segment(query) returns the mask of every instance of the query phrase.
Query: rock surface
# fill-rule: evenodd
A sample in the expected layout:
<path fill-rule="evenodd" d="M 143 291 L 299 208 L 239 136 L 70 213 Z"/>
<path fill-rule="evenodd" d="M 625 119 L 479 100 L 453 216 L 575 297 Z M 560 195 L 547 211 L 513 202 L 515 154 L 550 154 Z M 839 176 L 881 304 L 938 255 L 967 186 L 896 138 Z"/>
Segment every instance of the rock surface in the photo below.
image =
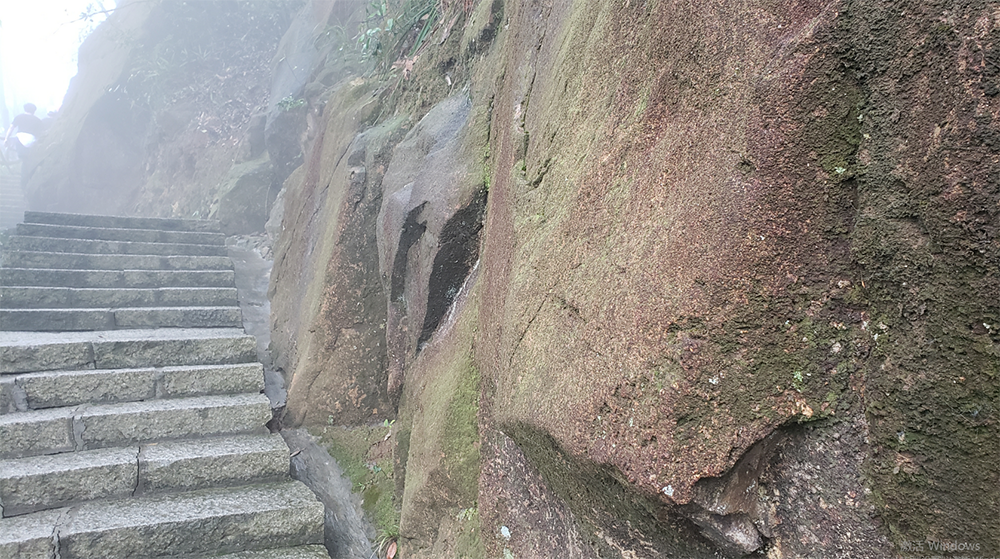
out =
<path fill-rule="evenodd" d="M 417 556 L 456 551 L 453 529 L 444 520 L 461 507 L 463 490 L 421 481 L 462 465 L 462 458 L 429 459 L 454 423 L 432 419 L 449 361 L 473 350 L 467 381 L 480 383 L 478 448 L 483 461 L 461 470 L 477 476 L 484 554 L 549 555 L 552 543 L 526 536 L 502 495 L 551 495 L 554 522 L 534 529 L 565 534 L 570 555 L 638 554 L 809 556 L 819 541 L 826 556 L 884 557 L 906 540 L 958 538 L 996 549 L 995 521 L 988 513 L 998 473 L 986 456 L 996 456 L 995 408 L 997 367 L 994 326 L 942 330 L 945 324 L 994 324 L 997 256 L 995 157 L 984 159 L 997 118 L 973 44 L 987 50 L 995 21 L 984 3 L 949 12 L 933 33 L 917 22 L 937 21 L 932 9 L 805 1 L 780 6 L 660 4 L 613 7 L 594 2 L 476 4 L 461 38 L 448 34 L 446 17 L 435 36 L 440 45 L 413 62 L 413 79 L 391 98 L 371 100 L 345 88 L 335 91 L 325 113 L 327 134 L 362 107 L 384 102 L 411 109 L 414 127 L 380 166 L 347 151 L 336 163 L 322 153 L 343 154 L 343 133 L 318 137 L 316 154 L 287 184 L 289 199 L 311 188 L 345 200 L 358 183 L 382 189 L 377 237 L 381 288 L 313 290 L 319 306 L 375 310 L 355 322 L 383 318 L 374 297 L 386 297 L 385 366 L 370 377 L 386 385 L 390 405 L 401 382 L 399 442 L 404 551 Z M 455 344 L 424 329 L 431 298 L 424 285 L 450 289 L 456 284 L 426 280 L 435 227 L 463 205 L 417 194 L 421 175 L 400 170 L 420 165 L 437 147 L 434 134 L 415 140 L 456 99 L 442 85 L 464 75 L 470 84 L 470 132 L 459 140 L 487 152 L 488 193 L 474 305 L 454 308 L 457 323 L 474 324 L 475 338 Z M 367 202 L 347 210 L 286 212 L 281 246 L 272 290 L 282 298 L 281 274 L 294 274 L 301 254 L 343 268 L 345 259 L 314 252 L 310 230 L 376 208 Z M 954 386 L 951 403 L 977 414 L 947 437 L 913 413 L 930 403 L 930 386 Z M 316 392 L 290 401 L 289 421 L 313 423 L 327 390 L 317 387 L 343 372 L 303 376 Z M 930 515 L 899 496 L 927 503 L 922 484 L 947 493 L 956 515 Z M 800 471 L 823 469 L 822 507 L 803 506 Z M 964 60 L 964 78 L 922 86 L 947 60 Z M 934 360 L 934 331 L 946 335 L 959 365 Z M 920 63 L 894 47 L 897 34 L 922 47 Z M 946 447 L 961 456 L 946 461 L 963 483 L 936 468 Z M 909 152 L 938 154 L 939 168 L 908 159 Z M 922 117 L 932 97 L 953 116 Z M 283 335 L 288 340 L 314 336 L 308 321 Z M 848 452 L 856 458 L 830 464 L 826 452 Z M 346 285 L 318 274 L 305 277 L 318 285 Z M 337 408 L 329 419 L 345 425 L 355 420 Z M 355 257 L 370 267 L 370 239 Z M 513 471 L 490 464 L 494 459 L 523 464 Z M 293 382 L 310 366 L 286 368 Z M 935 132 L 916 123 L 950 121 Z M 943 269 L 969 271 L 945 281 Z"/>
<path fill-rule="evenodd" d="M 217 176 L 226 176 L 234 157 L 257 159 L 264 145 L 282 193 L 267 225 L 275 256 L 270 286 L 272 354 L 289 387 L 284 425 L 330 429 L 365 445 L 343 468 L 396 487 L 391 496 L 363 489 L 365 511 L 382 514 L 379 526 L 407 557 L 658 557 L 893 557 L 918 542 L 964 543 L 980 555 L 999 554 L 1000 345 L 1000 20 L 991 2 L 803 0 L 786 3 L 598 2 L 539 3 L 519 0 L 371 7 L 364 14 L 314 0 L 295 13 L 266 88 L 243 145 L 219 148 Z M 177 195 L 176 214 L 210 207 L 215 195 L 151 187 L 133 211 L 152 213 L 153 202 Z M 194 135 L 195 109 L 177 103 L 161 122 Z M 369 50 L 335 32 L 351 12 Z M 68 345 L 59 362 L 87 359 L 98 346 Z M 207 155 L 169 175 L 197 174 Z M 17 406 L 18 393 L 5 384 L 3 406 Z M 120 283 L 163 281 L 137 272 Z M 95 278 L 52 271 L 84 286 Z M 386 433 L 369 442 L 375 424 Z"/>

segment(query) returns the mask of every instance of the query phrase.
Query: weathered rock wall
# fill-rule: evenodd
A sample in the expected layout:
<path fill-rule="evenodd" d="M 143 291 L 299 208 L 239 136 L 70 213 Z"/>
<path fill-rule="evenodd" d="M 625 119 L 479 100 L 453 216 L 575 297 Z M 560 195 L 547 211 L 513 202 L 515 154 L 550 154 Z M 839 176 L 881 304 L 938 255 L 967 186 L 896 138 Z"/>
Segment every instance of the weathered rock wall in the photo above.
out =
<path fill-rule="evenodd" d="M 288 214 L 272 285 L 275 297 L 302 302 L 274 313 L 291 383 L 289 418 L 292 422 L 350 424 L 399 415 L 395 434 L 401 538 L 411 556 L 455 553 L 468 506 L 477 501 L 481 552 L 488 556 L 707 556 L 765 551 L 772 557 L 887 557 L 912 541 L 965 542 L 989 553 L 1000 547 L 998 517 L 1000 260 L 995 49 L 1000 14 L 991 3 L 751 2 L 543 3 L 486 2 L 444 14 L 418 57 L 400 57 L 403 71 L 380 86 L 366 78 L 342 117 L 326 110 L 324 144 L 342 146 L 313 158 L 286 184 L 290 198 L 320 191 L 332 204 L 300 203 Z M 478 167 L 488 188 L 483 226 L 480 247 L 454 260 L 476 304 L 451 305 L 461 282 L 439 283 L 433 254 L 444 247 L 439 225 L 469 206 Z M 469 437 L 457 432 L 468 413 L 447 420 L 442 401 L 477 406 L 476 457 L 435 449 Z M 421 317 L 443 303 L 466 334 L 438 331 Z M 454 87 L 466 87 L 471 120 L 442 118 L 456 102 Z M 450 481 L 477 477 L 478 501 Z M 467 176 L 465 194 L 450 199 L 455 172 Z M 430 157 L 454 143 L 464 160 Z M 377 150 L 356 151 L 371 133 L 384 140 Z M 450 123 L 466 132 L 419 134 Z M 478 399 L 463 398 L 468 381 L 479 384 Z M 434 289 L 453 294 L 434 303 Z M 370 334 L 353 341 L 359 324 Z"/>
<path fill-rule="evenodd" d="M 107 78 L 134 89 L 76 95 L 88 109 L 65 136 L 70 154 L 121 143 L 120 157 L 73 176 L 55 156 L 43 160 L 34 183 L 36 203 L 73 198 L 73 177 L 138 176 L 142 187 L 106 190 L 120 212 L 186 215 L 198 211 L 259 228 L 281 180 L 283 211 L 273 216 L 272 351 L 289 384 L 285 425 L 306 425 L 338 444 L 348 471 L 361 472 L 365 505 L 406 557 L 737 557 L 881 557 L 934 552 L 933 541 L 987 556 L 1000 553 L 1000 108 L 1000 11 L 993 2 L 747 1 L 531 1 L 359 3 L 312 0 L 297 12 L 269 65 L 250 55 L 240 59 L 262 71 L 222 80 L 248 90 L 244 111 L 210 113 L 202 92 L 159 107 L 128 103 L 151 68 L 136 64 L 172 44 L 151 39 L 114 54 Z M 150 148 L 138 159 L 126 155 L 139 144 Z M 253 23 L 237 10 L 229 21 Z"/>

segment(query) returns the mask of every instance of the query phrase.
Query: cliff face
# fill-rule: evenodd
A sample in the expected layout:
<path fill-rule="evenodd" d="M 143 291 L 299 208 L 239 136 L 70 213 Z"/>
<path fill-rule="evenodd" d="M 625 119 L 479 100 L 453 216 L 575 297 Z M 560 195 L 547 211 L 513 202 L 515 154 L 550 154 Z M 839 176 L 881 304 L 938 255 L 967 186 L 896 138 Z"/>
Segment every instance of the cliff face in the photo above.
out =
<path fill-rule="evenodd" d="M 290 388 L 284 424 L 309 426 L 363 474 L 365 504 L 405 557 L 736 557 L 757 552 L 772 557 L 890 557 L 946 544 L 981 555 L 1000 554 L 1000 132 L 1000 13 L 992 2 L 875 2 L 870 0 L 770 2 L 534 2 L 530 0 L 348 4 L 312 0 L 301 9 L 274 58 L 268 116 L 260 122 L 273 174 L 286 180 L 273 221 L 272 350 Z"/>
<path fill-rule="evenodd" d="M 397 476 L 403 476 L 401 534 L 408 556 L 437 556 L 463 533 L 462 511 L 477 506 L 484 555 L 547 556 L 706 556 L 766 550 L 770 557 L 891 556 L 911 541 L 966 542 L 984 551 L 998 548 L 998 468 L 998 199 L 994 54 L 999 15 L 986 3 L 942 4 L 847 2 L 738 3 L 497 2 L 444 12 L 418 56 L 400 58 L 403 71 L 387 79 L 348 78 L 331 95 L 312 157 L 286 185 L 288 202 L 271 290 L 298 305 L 274 305 L 278 342 L 291 383 L 289 421 L 344 425 L 396 416 Z M 451 222 L 464 240 L 454 257 L 445 231 Z"/>

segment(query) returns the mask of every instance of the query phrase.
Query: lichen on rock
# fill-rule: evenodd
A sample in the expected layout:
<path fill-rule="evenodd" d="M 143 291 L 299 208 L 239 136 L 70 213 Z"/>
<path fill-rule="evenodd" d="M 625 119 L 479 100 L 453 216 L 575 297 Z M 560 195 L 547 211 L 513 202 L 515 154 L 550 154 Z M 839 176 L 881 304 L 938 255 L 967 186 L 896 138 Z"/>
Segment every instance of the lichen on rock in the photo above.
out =
<path fill-rule="evenodd" d="M 224 165 L 172 156 L 148 176 L 147 190 L 174 176 L 217 176 L 225 187 L 182 198 L 175 214 L 236 200 L 260 228 L 277 188 L 228 189 L 227 173 L 251 167 L 283 181 L 280 202 L 267 228 L 276 241 L 271 291 L 273 356 L 290 384 L 284 424 L 341 432 L 363 477 L 392 463 L 371 503 L 403 555 L 419 557 L 740 557 L 890 557 L 914 542 L 966 542 L 984 555 L 1000 552 L 1000 423 L 1000 184 L 999 21 L 991 3 L 799 0 L 788 3 L 717 3 L 482 0 L 460 3 L 414 0 L 339 7 L 315 0 L 306 4 L 276 51 L 308 69 L 296 75 L 276 57 L 264 111 L 247 117 L 245 141 L 208 150 Z M 162 133 L 195 140 L 196 105 L 176 104 L 155 114 Z M 124 108 L 125 100 L 108 96 L 87 118 Z M 359 46 L 358 36 L 380 46 L 375 55 Z M 146 123 L 150 115 L 137 109 L 126 116 Z"/>

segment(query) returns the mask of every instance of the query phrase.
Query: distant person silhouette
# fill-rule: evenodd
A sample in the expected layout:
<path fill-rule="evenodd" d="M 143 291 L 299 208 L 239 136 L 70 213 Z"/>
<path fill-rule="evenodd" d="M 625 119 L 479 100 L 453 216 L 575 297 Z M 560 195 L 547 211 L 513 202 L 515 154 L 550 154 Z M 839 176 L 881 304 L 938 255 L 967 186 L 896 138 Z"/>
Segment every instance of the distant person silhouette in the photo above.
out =
<path fill-rule="evenodd" d="M 35 143 L 44 130 L 44 126 L 41 120 L 33 114 L 37 109 L 35 105 L 31 103 L 24 104 L 24 113 L 18 115 L 12 120 L 11 124 L 6 133 L 4 140 L 5 145 L 13 145 L 18 155 L 22 160 L 30 147 Z"/>

